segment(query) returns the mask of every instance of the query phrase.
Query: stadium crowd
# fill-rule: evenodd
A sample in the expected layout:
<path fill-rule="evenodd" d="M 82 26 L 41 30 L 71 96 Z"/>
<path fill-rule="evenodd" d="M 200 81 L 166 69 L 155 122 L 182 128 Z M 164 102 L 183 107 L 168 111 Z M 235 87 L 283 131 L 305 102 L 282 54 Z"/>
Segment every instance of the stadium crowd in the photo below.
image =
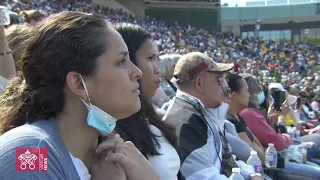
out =
<path fill-rule="evenodd" d="M 22 178 L 21 174 L 14 172 L 16 166 L 12 160 L 14 148 L 26 145 L 49 148 L 49 160 L 51 164 L 49 174 L 25 174 L 26 179 L 36 176 L 41 179 L 100 179 L 108 173 L 115 175 L 109 179 L 157 180 L 198 179 L 200 180 L 227 179 L 232 173 L 232 168 L 239 167 L 245 179 L 258 180 L 262 179 L 261 175 L 246 163 L 252 149 L 256 151 L 262 163 L 266 162 L 265 151 L 271 142 L 279 153 L 279 172 L 291 179 L 316 179 L 320 177 L 320 125 L 320 47 L 303 43 L 292 44 L 288 41 L 276 41 L 255 37 L 240 37 L 228 32 L 215 32 L 190 26 L 181 26 L 178 22 L 171 24 L 148 17 L 140 18 L 107 7 L 93 6 L 90 1 L 62 0 L 34 0 L 26 1 L 2 0 L 1 4 L 10 10 L 10 25 L 1 28 L 0 37 L 0 56 L 6 60 L 13 58 L 16 77 L 0 75 L 1 94 L 0 99 L 0 144 L 4 145 L 0 150 L 0 156 L 4 165 L 0 165 L 0 179 L 17 179 Z M 285 99 L 279 110 L 275 110 L 272 93 L 278 90 L 285 92 Z M 266 171 L 265 177 L 275 176 L 274 171 L 264 167 Z M 96 157 L 92 157 L 92 144 L 97 138 L 99 143 L 94 145 Z M 110 62 L 121 54 L 121 62 Z M 92 16 L 80 12 L 98 14 L 101 16 Z M 297 137 L 293 129 L 303 133 Z M 117 52 L 128 46 L 128 51 Z M 10 71 L 10 68 L 2 68 L 1 71 Z M 104 20 L 109 21 L 112 25 L 106 24 Z M 100 37 L 108 39 L 105 43 Z M 88 124 L 81 122 L 86 118 Z M 130 57 L 130 61 L 126 61 L 126 57 Z M 82 153 L 85 149 L 90 153 Z M 90 61 L 97 58 L 97 62 Z M 118 134 L 114 135 L 114 128 Z M 108 126 L 103 125 L 106 121 Z"/>
<path fill-rule="evenodd" d="M 303 43 L 291 44 L 289 41 L 285 42 L 278 42 L 261 38 L 235 36 L 231 33 L 225 32 L 213 32 L 205 29 L 197 28 L 190 26 L 187 27 L 181 26 L 177 23 L 169 25 L 162 21 L 158 21 L 149 17 L 141 18 L 132 16 L 125 13 L 120 10 L 113 10 L 106 7 L 101 7 L 97 6 L 92 8 L 90 1 L 67 1 L 57 0 L 27 1 L 23 1 L 3 0 L 2 4 L 18 14 L 26 10 L 35 9 L 39 10 L 42 14 L 46 15 L 63 11 L 77 11 L 91 13 L 93 12 L 102 14 L 105 19 L 113 23 L 126 22 L 137 24 L 147 30 L 151 33 L 156 44 L 161 54 L 185 54 L 194 51 L 198 51 L 203 52 L 218 62 L 236 63 L 236 70 L 239 66 L 242 72 L 248 72 L 260 77 L 265 83 L 276 82 L 284 84 L 285 88 L 291 86 L 307 92 L 308 97 L 311 101 L 320 90 L 319 81 L 319 71 L 320 49 L 319 45 L 310 45 Z M 35 12 L 32 16 L 36 16 Z"/>

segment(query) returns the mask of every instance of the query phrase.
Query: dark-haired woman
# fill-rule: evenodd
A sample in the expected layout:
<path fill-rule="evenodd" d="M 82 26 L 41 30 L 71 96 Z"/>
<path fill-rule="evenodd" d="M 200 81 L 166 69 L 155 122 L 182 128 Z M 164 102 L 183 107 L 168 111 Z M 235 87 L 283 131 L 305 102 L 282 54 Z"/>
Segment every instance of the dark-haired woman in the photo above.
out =
<path fill-rule="evenodd" d="M 253 134 L 249 129 L 246 124 L 242 117 L 239 115 L 240 111 L 244 109 L 248 106 L 250 94 L 249 93 L 247 84 L 242 77 L 236 74 L 231 74 L 231 73 L 226 76 L 226 79 L 229 87 L 231 90 L 231 101 L 229 104 L 228 114 L 227 115 L 227 119 L 235 125 L 237 132 L 240 138 L 241 139 L 247 143 L 253 150 L 257 152 L 259 157 L 262 162 L 264 162 L 265 157 L 264 153 L 264 149 L 260 142 Z"/>
<path fill-rule="evenodd" d="M 159 118 L 152 106 L 149 99 L 154 95 L 160 83 L 159 76 L 160 71 L 157 65 L 158 51 L 153 42 L 150 33 L 141 28 L 140 26 L 131 24 L 120 24 L 116 26 L 116 30 L 121 34 L 128 47 L 131 61 L 141 69 L 143 76 L 140 81 L 141 92 L 140 97 L 142 107 L 139 112 L 130 117 L 117 122 L 120 134 L 124 139 L 132 141 L 137 147 L 148 159 L 160 176 L 161 180 L 176 180 L 180 165 L 180 159 L 174 147 L 176 146 L 176 139 L 174 131 Z"/>
<path fill-rule="evenodd" d="M 141 106 L 137 80 L 141 78 L 141 71 L 129 60 L 127 47 L 120 34 L 106 23 L 104 19 L 97 16 L 74 12 L 65 12 L 52 15 L 40 23 L 32 31 L 21 58 L 21 65 L 22 77 L 15 77 L 9 83 L 0 99 L 0 160 L 0 179 L 83 180 L 122 180 L 129 179 L 140 180 L 159 179 L 157 174 L 147 160 L 131 142 L 124 142 L 119 135 L 111 135 L 118 119 L 125 118 L 139 111 Z M 100 135 L 109 137 L 98 145 L 98 139 Z M 44 150 L 48 152 L 47 160 L 48 166 L 44 163 L 45 153 L 40 153 Z"/>

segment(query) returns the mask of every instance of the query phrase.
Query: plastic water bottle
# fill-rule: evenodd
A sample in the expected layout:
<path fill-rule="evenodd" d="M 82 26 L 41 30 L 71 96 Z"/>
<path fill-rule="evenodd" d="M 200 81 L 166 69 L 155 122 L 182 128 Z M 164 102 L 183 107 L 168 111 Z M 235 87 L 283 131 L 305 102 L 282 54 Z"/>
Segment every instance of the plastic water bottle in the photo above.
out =
<path fill-rule="evenodd" d="M 255 151 L 251 151 L 250 154 L 251 155 L 247 161 L 247 164 L 253 167 L 253 168 L 256 174 L 257 173 L 263 174 L 262 162 L 261 161 L 257 155 L 257 152 Z"/>
<path fill-rule="evenodd" d="M 278 154 L 275 148 L 274 149 L 274 144 L 269 142 L 268 147 L 265 153 L 265 163 L 266 167 L 271 168 L 275 168 L 277 167 L 278 155 Z"/>
<path fill-rule="evenodd" d="M 232 168 L 232 175 L 228 178 L 231 180 L 244 180 L 244 179 L 240 173 L 240 168 Z"/>

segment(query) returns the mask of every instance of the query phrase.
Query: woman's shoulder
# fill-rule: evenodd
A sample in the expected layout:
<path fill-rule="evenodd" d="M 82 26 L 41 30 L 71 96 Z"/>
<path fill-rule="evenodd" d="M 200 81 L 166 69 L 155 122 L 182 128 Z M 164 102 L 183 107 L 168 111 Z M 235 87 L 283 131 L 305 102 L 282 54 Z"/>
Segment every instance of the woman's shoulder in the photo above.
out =
<path fill-rule="evenodd" d="M 0 136 L 0 144 L 6 144 L 11 145 L 13 144 L 9 142 L 23 142 L 23 144 L 34 142 L 46 141 L 49 142 L 56 138 L 51 138 L 60 134 L 58 132 L 57 126 L 54 120 L 40 120 L 32 123 L 27 123 L 23 125 L 19 126 L 8 131 Z"/>
<path fill-rule="evenodd" d="M 230 123 L 234 124 L 238 123 L 238 121 L 236 117 L 228 113 L 227 112 L 226 118 Z"/>
<path fill-rule="evenodd" d="M 1 146 L 0 151 L 0 160 L 1 158 L 3 162 L 7 159 L 9 160 L 13 158 L 9 155 L 14 155 L 17 150 L 17 149 L 34 148 L 46 148 L 50 147 L 51 143 L 49 135 L 46 132 L 39 128 L 35 126 L 27 124 L 26 124 L 13 129 L 12 129 L 5 133 L 0 136 L 0 142 Z"/>
<path fill-rule="evenodd" d="M 0 136 L 0 144 L 8 144 L 6 143 L 13 144 L 9 142 L 12 142 L 21 141 L 28 142 L 28 140 L 38 140 L 47 138 L 49 135 L 42 129 L 38 127 L 31 124 L 24 124 L 24 125 L 14 128 L 8 131 Z"/>
<path fill-rule="evenodd" d="M 258 113 L 259 113 L 259 110 L 255 108 L 249 107 L 248 107 L 244 109 L 238 114 L 241 116 L 243 116 L 245 114 L 250 114 L 255 113 L 253 114 Z"/>
<path fill-rule="evenodd" d="M 257 109 L 248 107 L 248 108 L 245 109 L 240 112 L 239 114 L 242 120 L 243 119 L 245 121 L 249 118 L 247 117 L 252 117 L 259 118 L 263 117 L 263 116 L 259 110 Z"/>
<path fill-rule="evenodd" d="M 58 178 L 63 178 L 63 167 L 68 169 L 67 161 L 63 154 L 68 154 L 68 152 L 62 144 L 57 139 L 60 137 L 53 137 L 54 135 L 45 129 L 41 128 L 38 124 L 26 124 L 10 130 L 0 136 L 0 157 L 1 161 L 0 166 L 0 179 L 8 177 L 13 177 L 17 178 L 26 177 L 25 179 L 31 179 L 34 177 L 39 177 L 49 176 L 54 179 Z M 24 173 L 17 173 L 16 168 L 17 164 L 23 164 L 24 157 L 34 157 L 39 163 L 47 160 L 50 165 L 47 170 L 44 174 L 33 171 L 28 172 Z M 54 175 L 53 171 L 57 172 Z"/>

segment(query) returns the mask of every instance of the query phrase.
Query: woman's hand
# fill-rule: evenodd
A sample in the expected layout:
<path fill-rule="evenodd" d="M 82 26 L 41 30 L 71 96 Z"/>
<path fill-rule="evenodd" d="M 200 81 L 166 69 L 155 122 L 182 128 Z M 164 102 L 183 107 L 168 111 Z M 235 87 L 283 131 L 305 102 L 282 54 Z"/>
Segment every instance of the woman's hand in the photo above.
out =
<path fill-rule="evenodd" d="M 269 106 L 268 111 L 268 116 L 270 119 L 277 120 L 280 114 L 279 113 L 279 112 L 274 110 L 274 103 L 273 103 Z"/>
<path fill-rule="evenodd" d="M 288 100 L 284 101 L 280 109 L 280 115 L 284 116 L 284 117 L 288 114 L 290 110 L 289 106 L 287 102 L 287 101 Z"/>
<path fill-rule="evenodd" d="M 120 138 L 117 137 L 120 135 L 116 135 L 117 141 L 115 145 L 113 142 L 107 141 L 100 143 L 96 149 L 96 152 L 100 154 L 107 150 L 113 150 L 114 153 L 109 153 L 105 159 L 107 162 L 118 163 L 121 165 L 125 172 L 128 179 L 133 180 L 160 180 L 159 176 L 155 170 L 149 162 L 144 156 L 135 146 L 132 142 L 129 141 L 125 142 Z"/>
<path fill-rule="evenodd" d="M 105 158 L 101 158 L 97 163 L 92 166 L 91 173 L 91 180 L 127 180 L 127 178 L 124 170 L 122 166 L 118 163 L 111 162 L 105 161 Z M 106 154 L 107 156 L 112 154 L 113 152 L 112 150 L 108 150 Z"/>

